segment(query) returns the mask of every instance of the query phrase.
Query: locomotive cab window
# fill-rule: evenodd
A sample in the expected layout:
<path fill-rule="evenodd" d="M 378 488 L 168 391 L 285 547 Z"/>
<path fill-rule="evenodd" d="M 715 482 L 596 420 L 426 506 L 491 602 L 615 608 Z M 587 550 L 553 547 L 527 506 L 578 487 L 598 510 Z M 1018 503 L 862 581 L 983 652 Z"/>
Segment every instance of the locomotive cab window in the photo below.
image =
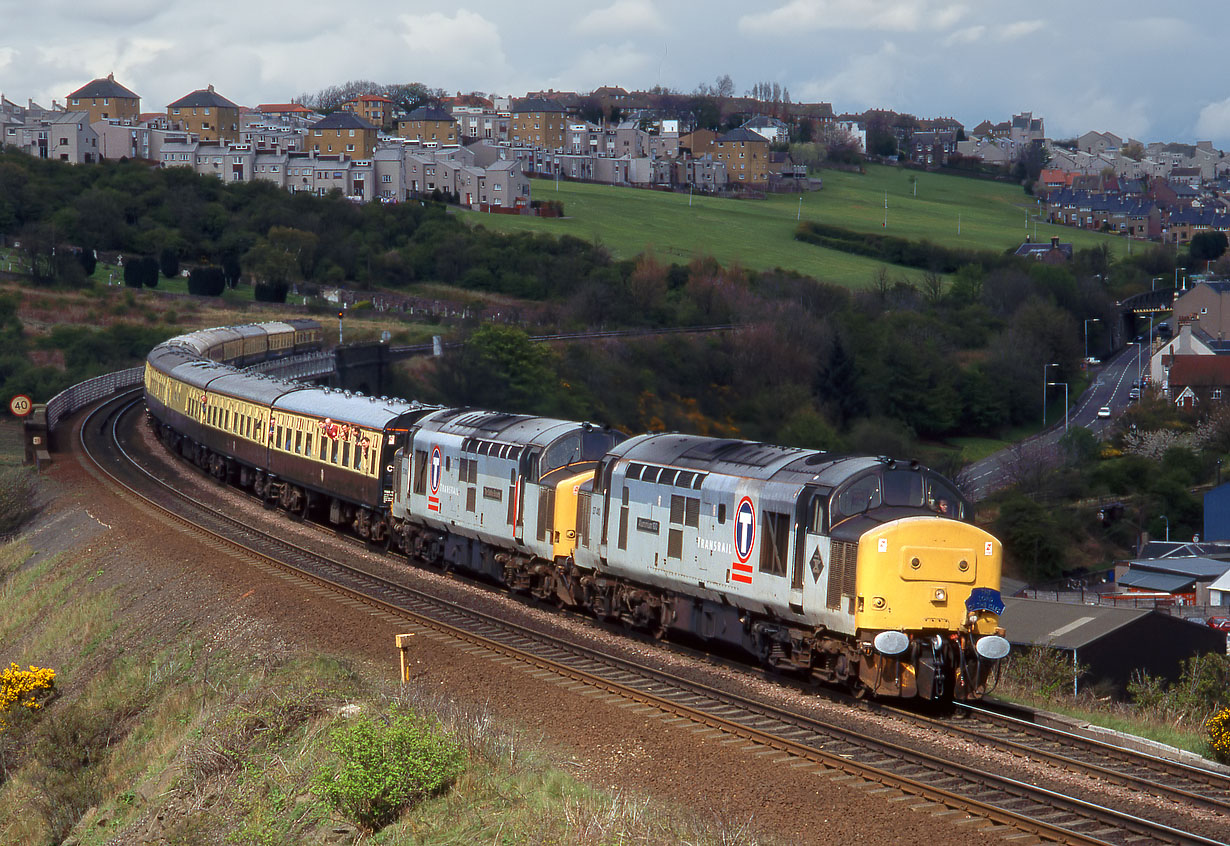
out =
<path fill-rule="evenodd" d="M 881 482 L 878 475 L 872 474 L 856 479 L 833 498 L 832 523 L 834 524 L 847 517 L 857 515 L 878 507 L 882 504 Z"/>
<path fill-rule="evenodd" d="M 885 503 L 890 506 L 919 507 L 923 505 L 923 475 L 919 472 L 908 470 L 889 470 L 884 473 L 883 480 L 883 493 Z"/>
<path fill-rule="evenodd" d="M 963 506 L 963 501 L 955 490 L 937 478 L 928 478 L 927 485 L 926 507 L 937 514 L 957 519 L 964 519 Z"/>

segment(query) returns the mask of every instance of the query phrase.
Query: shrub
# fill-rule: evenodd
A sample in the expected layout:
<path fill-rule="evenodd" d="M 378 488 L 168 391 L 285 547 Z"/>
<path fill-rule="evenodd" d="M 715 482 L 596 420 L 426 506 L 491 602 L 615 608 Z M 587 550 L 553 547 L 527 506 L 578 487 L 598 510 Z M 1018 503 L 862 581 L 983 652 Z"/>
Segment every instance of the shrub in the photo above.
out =
<path fill-rule="evenodd" d="M 313 780 L 314 791 L 337 810 L 367 830 L 374 832 L 394 821 L 404 810 L 423 798 L 436 794 L 451 785 L 463 769 L 463 753 L 454 741 L 446 735 L 436 722 L 396 708 L 385 718 L 361 717 L 333 730 L 328 749 L 340 759 L 338 763 L 322 769 Z"/>
<path fill-rule="evenodd" d="M 49 668 L 41 668 L 31 665 L 27 670 L 23 670 L 15 663 L 11 663 L 8 669 L 0 671 L 0 732 L 8 726 L 2 715 L 15 706 L 34 711 L 41 710 L 44 701 L 54 695 L 55 685 L 55 671 Z"/>
<path fill-rule="evenodd" d="M 1210 745 L 1215 759 L 1224 763 L 1230 763 L 1230 707 L 1226 707 L 1215 714 L 1206 722 L 1205 727 L 1208 732 Z"/>
<path fill-rule="evenodd" d="M 1070 655 L 1064 651 L 1043 646 L 1034 646 L 1024 651 L 1012 653 L 1005 669 L 1005 682 L 1048 700 L 1055 700 L 1072 696 L 1075 675 L 1077 682 L 1086 672 L 1088 667 L 1078 664 L 1074 668 Z"/>

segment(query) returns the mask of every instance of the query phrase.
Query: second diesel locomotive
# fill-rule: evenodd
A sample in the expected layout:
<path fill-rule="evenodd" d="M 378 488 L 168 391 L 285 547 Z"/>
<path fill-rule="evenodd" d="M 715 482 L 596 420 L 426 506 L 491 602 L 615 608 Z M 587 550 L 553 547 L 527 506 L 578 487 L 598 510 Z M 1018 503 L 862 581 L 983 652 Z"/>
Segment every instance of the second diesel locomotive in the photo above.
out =
<path fill-rule="evenodd" d="M 296 513 L 313 514 L 408 554 L 657 635 L 677 633 L 747 651 L 768 667 L 808 674 L 874 695 L 927 699 L 972 698 L 984 692 L 1009 648 L 998 626 L 1001 549 L 997 540 L 971 523 L 969 505 L 947 480 L 916 463 L 678 434 L 650 434 L 633 437 L 586 423 L 365 397 L 257 376 L 219 362 L 251 363 L 257 332 L 234 329 L 184 335 L 159 346 L 148 356 L 146 384 L 148 410 L 164 442 L 208 470 Z"/>

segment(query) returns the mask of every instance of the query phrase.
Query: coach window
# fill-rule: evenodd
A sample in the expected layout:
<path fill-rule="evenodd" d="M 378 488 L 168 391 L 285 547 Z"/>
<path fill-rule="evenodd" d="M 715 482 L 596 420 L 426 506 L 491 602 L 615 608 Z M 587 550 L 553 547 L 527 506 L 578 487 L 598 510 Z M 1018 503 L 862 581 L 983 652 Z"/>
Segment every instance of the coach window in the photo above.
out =
<path fill-rule="evenodd" d="M 330 460 L 336 466 L 339 462 L 340 442 L 335 439 L 332 443 L 332 452 Z"/>
<path fill-rule="evenodd" d="M 348 467 L 350 463 L 350 443 L 347 441 L 342 444 L 342 451 L 341 466 Z"/>
<path fill-rule="evenodd" d="M 294 452 L 297 454 L 302 454 L 303 442 L 303 434 L 300 430 L 295 433 L 294 446 Z"/>
<path fill-rule="evenodd" d="M 304 454 L 310 458 L 312 455 L 312 443 L 313 437 L 311 432 L 305 433 Z"/>
<path fill-rule="evenodd" d="M 284 436 L 284 429 L 282 425 L 278 425 L 275 443 L 275 447 L 279 446 L 285 443 Z"/>

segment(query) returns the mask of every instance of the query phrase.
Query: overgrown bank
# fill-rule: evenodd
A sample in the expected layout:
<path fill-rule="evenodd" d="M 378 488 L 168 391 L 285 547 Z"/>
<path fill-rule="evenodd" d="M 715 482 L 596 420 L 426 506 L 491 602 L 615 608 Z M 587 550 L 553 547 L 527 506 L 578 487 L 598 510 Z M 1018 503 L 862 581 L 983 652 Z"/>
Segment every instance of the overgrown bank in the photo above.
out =
<path fill-rule="evenodd" d="M 543 842 L 583 844 L 613 842 L 759 842 L 752 831 L 696 820 L 638 798 L 598 793 L 551 766 L 532 740 L 498 724 L 489 712 L 464 707 L 429 693 L 431 681 L 405 686 L 390 685 L 383 668 L 292 647 L 241 614 L 229 613 L 206 624 L 185 622 L 184 609 L 141 598 L 125 555 L 90 516 L 75 512 L 59 517 L 84 539 L 46 555 L 49 532 L 0 547 L 0 591 L 6 610 L 0 618 L 0 660 L 55 667 L 57 697 L 40 711 L 13 710 L 0 734 L 0 844 L 209 843 L 262 844 L 343 843 L 368 839 L 379 843 Z M 400 750 L 384 759 L 354 753 L 373 746 Z"/>

